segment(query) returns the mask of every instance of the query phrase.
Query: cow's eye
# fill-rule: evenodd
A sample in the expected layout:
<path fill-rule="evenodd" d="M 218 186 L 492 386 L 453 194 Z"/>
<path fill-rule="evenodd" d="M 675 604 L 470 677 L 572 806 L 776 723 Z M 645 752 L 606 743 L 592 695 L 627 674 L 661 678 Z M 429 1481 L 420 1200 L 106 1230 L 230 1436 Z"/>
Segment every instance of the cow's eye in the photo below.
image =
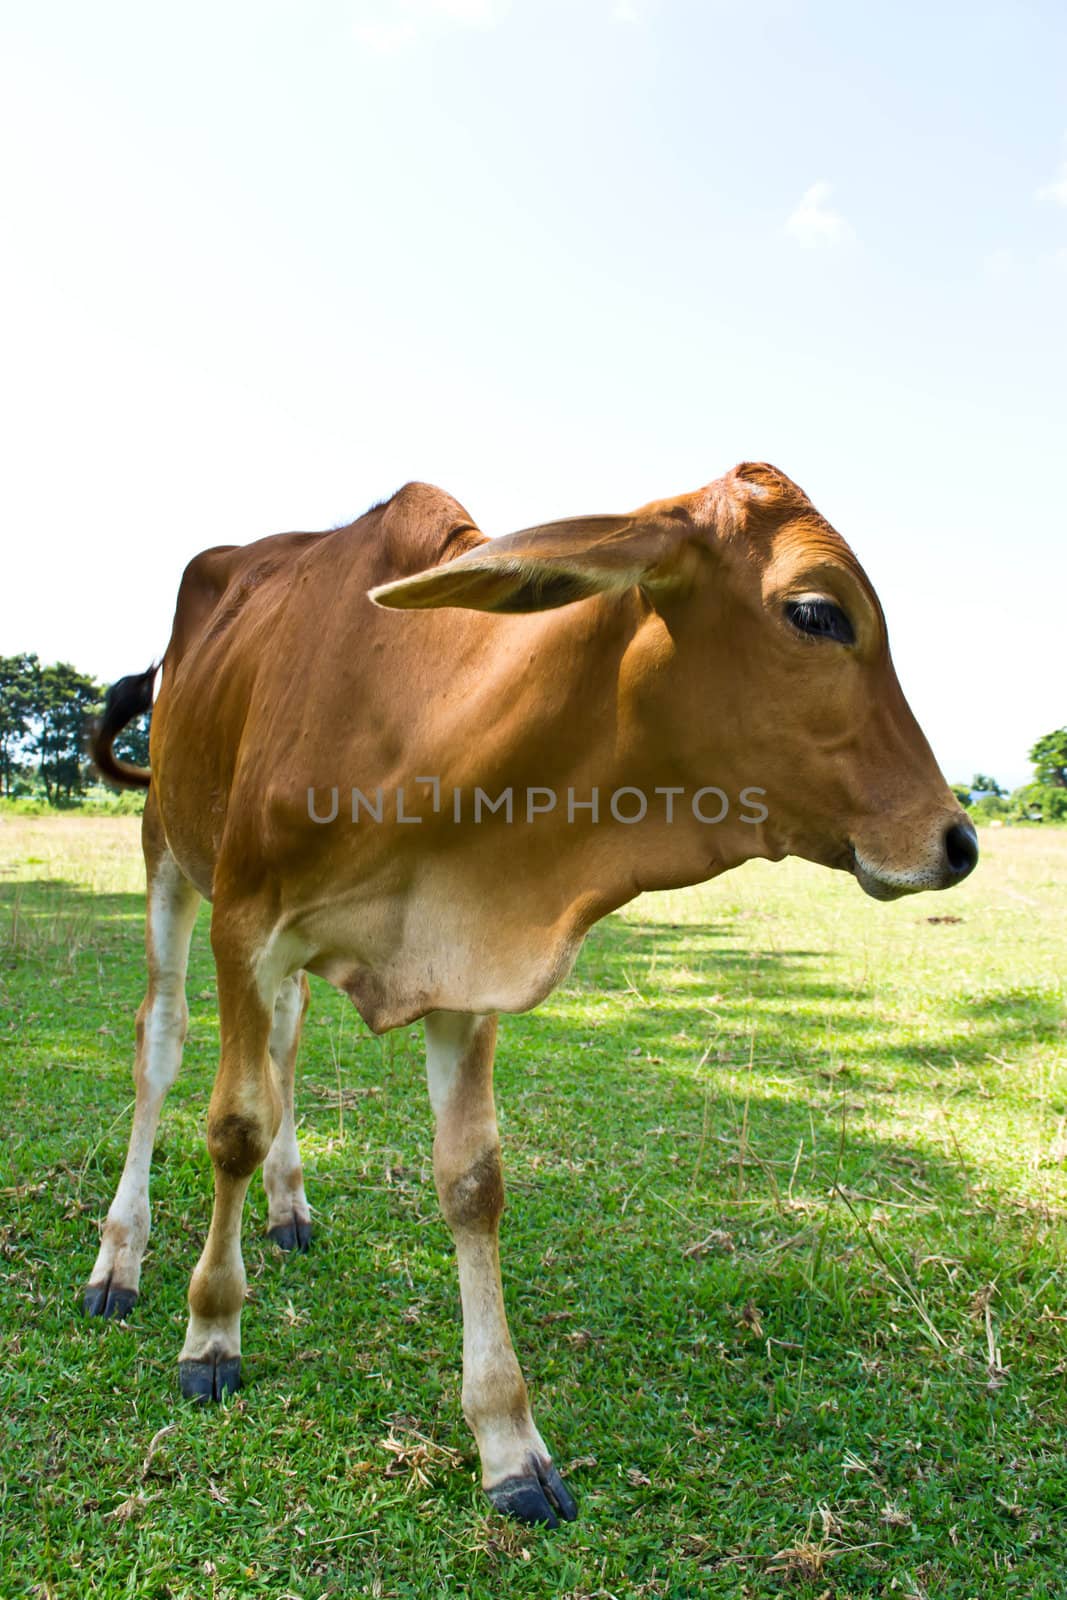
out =
<path fill-rule="evenodd" d="M 829 639 L 846 644 L 852 644 L 855 640 L 854 630 L 845 612 L 833 601 L 818 597 L 807 597 L 787 601 L 785 605 L 786 618 L 794 628 L 807 635 Z"/>

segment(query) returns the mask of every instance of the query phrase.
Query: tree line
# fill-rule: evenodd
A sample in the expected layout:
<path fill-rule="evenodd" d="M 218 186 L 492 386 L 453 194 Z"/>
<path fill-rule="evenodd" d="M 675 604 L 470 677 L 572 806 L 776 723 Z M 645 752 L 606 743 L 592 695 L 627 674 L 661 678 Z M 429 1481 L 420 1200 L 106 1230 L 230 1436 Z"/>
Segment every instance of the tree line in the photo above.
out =
<path fill-rule="evenodd" d="M 1043 735 L 1030 750 L 1029 759 L 1034 769 L 1033 780 L 1009 793 L 991 776 L 976 772 L 969 785 L 952 785 L 959 801 L 980 821 L 1067 822 L 1067 726 Z"/>
<path fill-rule="evenodd" d="M 86 748 L 86 734 L 91 720 L 101 712 L 107 686 L 65 662 L 43 665 L 35 653 L 0 657 L 0 791 L 6 797 L 44 795 L 52 806 L 79 804 L 95 781 Z M 148 715 L 128 727 L 115 741 L 116 754 L 138 765 L 148 765 Z"/>

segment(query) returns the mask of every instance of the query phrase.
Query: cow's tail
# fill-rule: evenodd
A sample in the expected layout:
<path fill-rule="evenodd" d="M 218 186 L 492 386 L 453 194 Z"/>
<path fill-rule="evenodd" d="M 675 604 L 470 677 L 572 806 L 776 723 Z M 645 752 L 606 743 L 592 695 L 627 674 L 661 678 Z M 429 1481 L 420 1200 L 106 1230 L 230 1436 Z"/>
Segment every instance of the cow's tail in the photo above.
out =
<path fill-rule="evenodd" d="M 151 710 L 154 680 L 159 667 L 157 662 L 142 674 L 124 677 L 111 686 L 107 694 L 102 714 L 90 727 L 88 741 L 89 753 L 100 775 L 108 782 L 121 788 L 148 789 L 151 777 L 150 769 L 134 765 L 115 756 L 113 746 L 116 736 L 137 717 Z"/>

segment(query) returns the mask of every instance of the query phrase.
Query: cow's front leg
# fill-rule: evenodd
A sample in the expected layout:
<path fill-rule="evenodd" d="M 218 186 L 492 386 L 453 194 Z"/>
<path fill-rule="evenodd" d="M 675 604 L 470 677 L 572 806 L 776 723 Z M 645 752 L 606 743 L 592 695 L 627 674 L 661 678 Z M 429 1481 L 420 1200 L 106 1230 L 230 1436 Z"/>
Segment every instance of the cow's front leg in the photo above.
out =
<path fill-rule="evenodd" d="M 496 1018 L 435 1011 L 426 1017 L 428 1083 L 435 1118 L 434 1175 L 441 1205 L 455 1242 L 463 1315 L 463 1409 L 480 1451 L 483 1487 L 499 1510 L 524 1521 L 558 1526 L 558 1518 L 573 1519 L 577 1510 L 532 1420 L 525 1382 L 513 1349 L 504 1309 L 498 1249 L 498 1227 L 505 1197 L 492 1084 Z"/>
<path fill-rule="evenodd" d="M 190 1283 L 188 1331 L 179 1361 L 182 1396 L 199 1401 L 218 1400 L 240 1386 L 240 1315 L 247 1287 L 241 1249 L 241 1224 L 244 1200 L 252 1175 L 264 1161 L 281 1121 L 281 1105 L 268 1051 L 274 1003 L 265 1001 L 251 977 L 251 963 L 246 959 L 221 959 L 213 924 L 217 963 L 221 1046 L 220 1063 L 209 1107 L 207 1141 L 214 1171 L 215 1198 L 209 1234 Z"/>
<path fill-rule="evenodd" d="M 312 1229 L 295 1129 L 294 1078 L 301 1033 L 310 995 L 308 980 L 303 971 L 283 980 L 276 999 L 269 1048 L 282 1108 L 281 1122 L 263 1167 L 263 1180 L 268 1202 L 268 1234 L 281 1249 L 306 1251 L 310 1244 Z"/>

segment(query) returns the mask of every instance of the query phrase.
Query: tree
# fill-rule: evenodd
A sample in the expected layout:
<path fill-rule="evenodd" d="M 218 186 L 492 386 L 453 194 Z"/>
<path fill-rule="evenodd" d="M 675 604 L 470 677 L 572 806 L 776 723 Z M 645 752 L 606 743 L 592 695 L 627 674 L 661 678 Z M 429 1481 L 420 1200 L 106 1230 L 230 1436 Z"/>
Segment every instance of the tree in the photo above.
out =
<path fill-rule="evenodd" d="M 100 685 L 68 663 L 57 663 L 42 669 L 39 676 L 40 688 L 34 744 L 39 764 L 38 770 L 51 805 L 84 791 L 86 771 L 84 748 L 85 730 L 89 717 L 98 710 L 102 694 Z"/>
<path fill-rule="evenodd" d="M 969 809 L 972 803 L 972 799 L 971 790 L 969 786 L 960 783 L 950 785 L 951 791 L 961 806 Z"/>
<path fill-rule="evenodd" d="M 50 804 L 67 803 L 85 793 L 91 774 L 85 747 L 89 721 L 99 712 L 103 691 L 95 679 L 65 662 L 42 666 L 36 654 L 26 653 L 0 658 L 0 793 L 11 795 L 16 789 L 16 779 L 37 776 Z M 144 714 L 117 735 L 115 749 L 120 758 L 140 767 L 149 766 L 149 714 Z"/>
<path fill-rule="evenodd" d="M 994 778 L 977 772 L 972 779 L 971 788 L 973 792 L 986 793 L 999 797 L 1006 793 Z"/>
<path fill-rule="evenodd" d="M 984 823 L 1006 816 L 1009 812 L 1010 808 L 1007 800 L 998 795 L 988 793 L 982 795 L 976 800 L 971 808 L 971 815 L 976 820 Z"/>
<path fill-rule="evenodd" d="M 1038 740 L 1029 753 L 1029 758 L 1035 767 L 1035 780 L 1038 785 L 1051 788 L 1067 788 L 1067 726 L 1047 734 Z"/>
<path fill-rule="evenodd" d="M 9 657 L 0 657 L 0 783 L 5 794 L 10 795 L 14 781 L 25 763 L 39 691 L 40 664 L 36 655 L 25 653 Z"/>
<path fill-rule="evenodd" d="M 115 738 L 114 749 L 115 753 L 119 758 L 141 767 L 149 767 L 149 740 L 151 712 L 138 717 Z"/>
<path fill-rule="evenodd" d="M 1067 789 L 1033 782 L 1017 789 L 1011 796 L 1012 814 L 1020 820 L 1031 822 L 1067 822 Z"/>

